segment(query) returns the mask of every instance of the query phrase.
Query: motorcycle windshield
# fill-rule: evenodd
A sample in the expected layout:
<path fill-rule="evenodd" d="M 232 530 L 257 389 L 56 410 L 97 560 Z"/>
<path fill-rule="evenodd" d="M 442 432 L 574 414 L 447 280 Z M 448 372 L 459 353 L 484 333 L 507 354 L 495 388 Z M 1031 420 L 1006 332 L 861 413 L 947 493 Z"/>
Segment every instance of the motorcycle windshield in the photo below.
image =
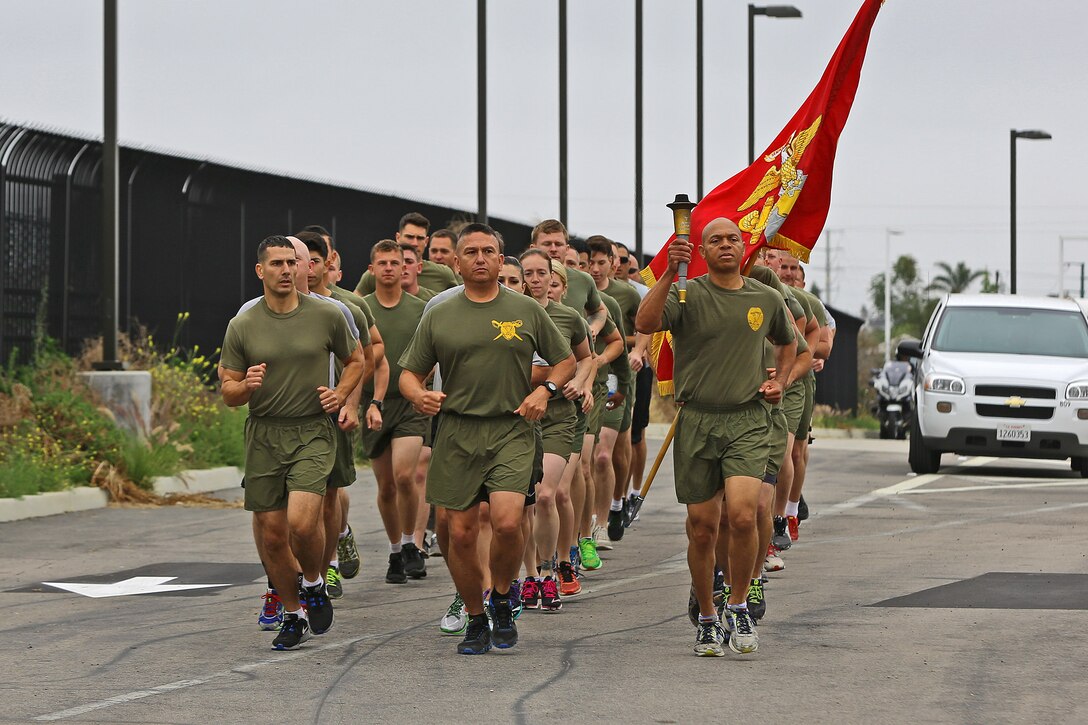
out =
<path fill-rule="evenodd" d="M 899 385 L 910 373 L 911 369 L 909 363 L 903 362 L 888 362 L 883 369 L 883 375 L 888 381 L 890 385 L 895 386 Z"/>

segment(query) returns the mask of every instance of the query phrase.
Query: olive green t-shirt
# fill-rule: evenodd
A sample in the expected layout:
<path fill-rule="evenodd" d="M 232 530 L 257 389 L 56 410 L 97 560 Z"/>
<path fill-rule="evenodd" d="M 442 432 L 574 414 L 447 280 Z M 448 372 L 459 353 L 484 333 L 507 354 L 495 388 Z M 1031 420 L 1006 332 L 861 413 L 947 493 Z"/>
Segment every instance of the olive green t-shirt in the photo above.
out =
<path fill-rule="evenodd" d="M 588 338 L 588 329 L 579 312 L 563 304 L 549 300 L 545 310 L 558 329 L 562 337 L 568 341 L 572 349 Z"/>
<path fill-rule="evenodd" d="M 630 382 L 632 373 L 626 347 L 625 345 L 619 356 L 606 367 L 599 369 L 595 381 L 599 385 L 604 385 L 607 381 L 607 377 L 609 373 L 617 375 L 618 384 L 622 389 Z M 600 293 L 601 300 L 605 305 L 607 312 L 608 318 L 601 334 L 597 336 L 598 345 L 596 351 L 600 354 L 606 347 L 602 339 L 610 333 L 608 322 L 613 323 L 614 328 L 618 330 L 622 338 L 625 334 L 625 330 L 623 316 L 619 305 L 616 300 L 606 293 Z"/>
<path fill-rule="evenodd" d="M 820 327 L 827 327 L 828 321 L 826 309 L 820 300 L 814 295 L 806 290 L 799 288 L 792 288 L 796 296 L 800 299 L 807 300 Z"/>
<path fill-rule="evenodd" d="M 437 264 L 429 260 L 424 260 L 422 270 L 417 278 L 418 285 L 422 288 L 427 288 L 437 293 L 456 286 L 459 284 L 453 271 L 449 266 Z M 373 275 L 368 269 L 362 276 L 355 290 L 356 294 L 365 295 L 372 294 L 375 290 L 375 283 Z"/>
<path fill-rule="evenodd" d="M 755 265 L 748 276 L 772 288 L 783 298 L 794 320 L 799 320 L 805 317 L 804 309 L 797 300 L 792 288 L 783 284 L 775 272 L 766 266 L 760 265 Z M 774 345 L 765 340 L 764 364 L 768 368 L 776 367 L 776 363 Z M 796 333 L 795 338 L 797 342 L 797 355 L 808 351 L 808 345 L 803 335 Z"/>
<path fill-rule="evenodd" d="M 570 345 L 538 302 L 524 295 L 500 292 L 492 301 L 482 303 L 472 302 L 463 292 L 433 307 L 425 313 L 414 336 L 399 362 L 403 369 L 425 376 L 437 362 L 442 370 L 442 390 L 447 396 L 442 405 L 443 413 L 488 417 L 511 415 L 531 391 L 531 369 L 534 350 L 550 365 L 556 365 L 571 355 Z"/>
<path fill-rule="evenodd" d="M 425 302 L 426 302 L 438 294 L 439 293 L 425 287 L 419 286 L 413 296 Z"/>
<path fill-rule="evenodd" d="M 384 307 L 374 294 L 368 295 L 365 300 L 375 316 L 376 324 L 385 346 L 385 354 L 389 364 L 389 384 L 387 389 L 386 398 L 400 398 L 399 383 L 401 370 L 399 360 L 404 351 L 408 347 L 422 317 L 425 303 L 413 295 L 403 292 L 400 301 L 395 307 L 389 308 Z M 363 389 L 367 396 L 373 397 L 374 388 L 372 379 Z"/>
<path fill-rule="evenodd" d="M 329 290 L 331 298 L 340 302 L 348 309 L 359 332 L 359 341 L 363 346 L 370 345 L 370 326 L 373 322 L 368 315 L 369 309 L 365 313 L 361 307 L 348 296 L 341 294 L 339 295 L 330 288 Z"/>
<path fill-rule="evenodd" d="M 328 288 L 333 298 L 346 304 L 351 303 L 358 307 L 366 320 L 367 336 L 363 344 L 370 344 L 369 333 L 370 327 L 374 326 L 374 317 L 363 297 L 335 285 L 329 284 Z"/>
<path fill-rule="evenodd" d="M 639 306 L 641 302 L 641 298 L 637 291 L 628 283 L 611 278 L 604 293 L 612 297 L 619 305 L 624 323 L 625 335 L 630 336 L 634 335 L 635 325 L 635 318 Z"/>
<path fill-rule="evenodd" d="M 764 362 L 764 341 L 768 339 L 775 344 L 786 344 L 795 340 L 794 327 L 782 298 L 771 288 L 747 277 L 742 277 L 743 286 L 736 290 L 723 289 L 714 284 L 707 275 L 687 281 L 687 304 L 680 304 L 676 283 L 672 285 L 663 311 L 663 329 L 672 331 L 675 365 L 676 400 L 680 402 L 695 402 L 707 406 L 736 407 L 758 398 L 758 389 L 767 378 Z"/>
<path fill-rule="evenodd" d="M 249 402 L 249 414 L 256 417 L 269 416 L 285 418 L 316 416 L 324 413 L 316 388 L 329 385 L 329 354 L 341 361 L 350 357 L 357 344 L 341 311 L 333 305 L 300 294 L 298 306 L 287 314 L 278 314 L 271 311 L 264 300 L 230 320 L 222 348 L 221 365 L 226 369 L 244 373 L 249 367 L 263 363 L 267 365 L 262 386 L 253 392 Z"/>
<path fill-rule="evenodd" d="M 567 268 L 567 290 L 562 303 L 580 312 L 585 316 L 599 309 L 601 302 L 600 295 L 592 278 L 589 274 L 573 268 Z"/>

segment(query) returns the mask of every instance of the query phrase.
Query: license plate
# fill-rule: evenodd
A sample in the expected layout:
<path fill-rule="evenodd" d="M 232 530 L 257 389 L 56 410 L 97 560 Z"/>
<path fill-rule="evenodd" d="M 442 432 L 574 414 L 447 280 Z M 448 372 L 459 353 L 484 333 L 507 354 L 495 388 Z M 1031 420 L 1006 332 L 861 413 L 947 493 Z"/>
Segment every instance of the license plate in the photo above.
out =
<path fill-rule="evenodd" d="M 998 424 L 996 432 L 996 439 L 999 441 L 1017 441 L 1030 442 L 1031 438 L 1031 431 L 1030 426 L 1023 424 Z"/>
<path fill-rule="evenodd" d="M 902 406 L 898 404 L 890 404 L 885 407 L 888 412 L 902 412 Z"/>

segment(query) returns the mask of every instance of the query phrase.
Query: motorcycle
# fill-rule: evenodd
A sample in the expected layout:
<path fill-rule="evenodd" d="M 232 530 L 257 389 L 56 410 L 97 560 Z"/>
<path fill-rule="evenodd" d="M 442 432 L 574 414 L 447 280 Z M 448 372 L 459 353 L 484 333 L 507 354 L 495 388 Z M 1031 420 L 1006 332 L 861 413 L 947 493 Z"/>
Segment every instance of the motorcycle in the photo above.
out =
<path fill-rule="evenodd" d="M 880 423 L 880 439 L 905 439 L 909 428 L 912 414 L 912 399 L 913 377 L 911 365 L 907 362 L 889 361 L 880 369 L 874 369 L 872 384 L 878 396 L 872 410 Z"/>

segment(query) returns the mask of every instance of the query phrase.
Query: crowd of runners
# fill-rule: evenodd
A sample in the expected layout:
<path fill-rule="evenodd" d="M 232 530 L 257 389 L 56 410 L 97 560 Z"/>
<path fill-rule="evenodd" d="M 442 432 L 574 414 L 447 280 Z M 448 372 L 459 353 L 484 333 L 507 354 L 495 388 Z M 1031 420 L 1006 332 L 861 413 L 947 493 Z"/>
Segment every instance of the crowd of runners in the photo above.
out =
<path fill-rule="evenodd" d="M 686 506 L 691 584 L 688 612 L 696 631 L 694 652 L 705 657 L 756 651 L 756 623 L 766 614 L 765 572 L 783 570 L 782 554 L 799 536 L 815 381 L 834 340 L 834 323 L 819 300 L 804 289 L 804 270 L 788 252 L 765 249 L 747 277 L 740 274 L 744 245 L 737 225 L 723 218 L 708 224 L 701 240 L 675 239 L 664 277 L 648 288 L 638 280 L 638 262 L 625 246 L 598 235 L 576 242 L 557 219 L 538 223 L 523 254 L 506 256 L 503 237 L 485 223 L 432 231 L 426 217 L 414 212 L 401 217 L 395 237 L 377 242 L 354 292 L 340 286 L 344 273 L 333 237 L 319 225 L 261 241 L 255 267 L 264 293 L 243 305 L 227 327 L 219 369 L 225 403 L 248 406 L 244 497 L 268 583 L 257 624 L 275 633 L 272 648 L 287 651 L 334 626 L 334 601 L 348 595 L 361 567 L 345 490 L 356 480 L 356 455 L 369 459 L 377 484 L 377 506 L 389 545 L 385 583 L 398 586 L 422 580 L 440 556 L 457 589 L 435 623 L 442 634 L 462 636 L 456 651 L 472 655 L 517 644 L 517 618 L 526 610 L 561 611 L 638 516 L 634 503 L 647 465 L 646 429 L 654 385 L 651 355 L 653 332 L 669 331 L 675 353 L 677 416 L 673 449 L 676 498 Z M 684 303 L 671 282 L 694 252 L 706 258 L 709 274 L 689 281 Z"/>

